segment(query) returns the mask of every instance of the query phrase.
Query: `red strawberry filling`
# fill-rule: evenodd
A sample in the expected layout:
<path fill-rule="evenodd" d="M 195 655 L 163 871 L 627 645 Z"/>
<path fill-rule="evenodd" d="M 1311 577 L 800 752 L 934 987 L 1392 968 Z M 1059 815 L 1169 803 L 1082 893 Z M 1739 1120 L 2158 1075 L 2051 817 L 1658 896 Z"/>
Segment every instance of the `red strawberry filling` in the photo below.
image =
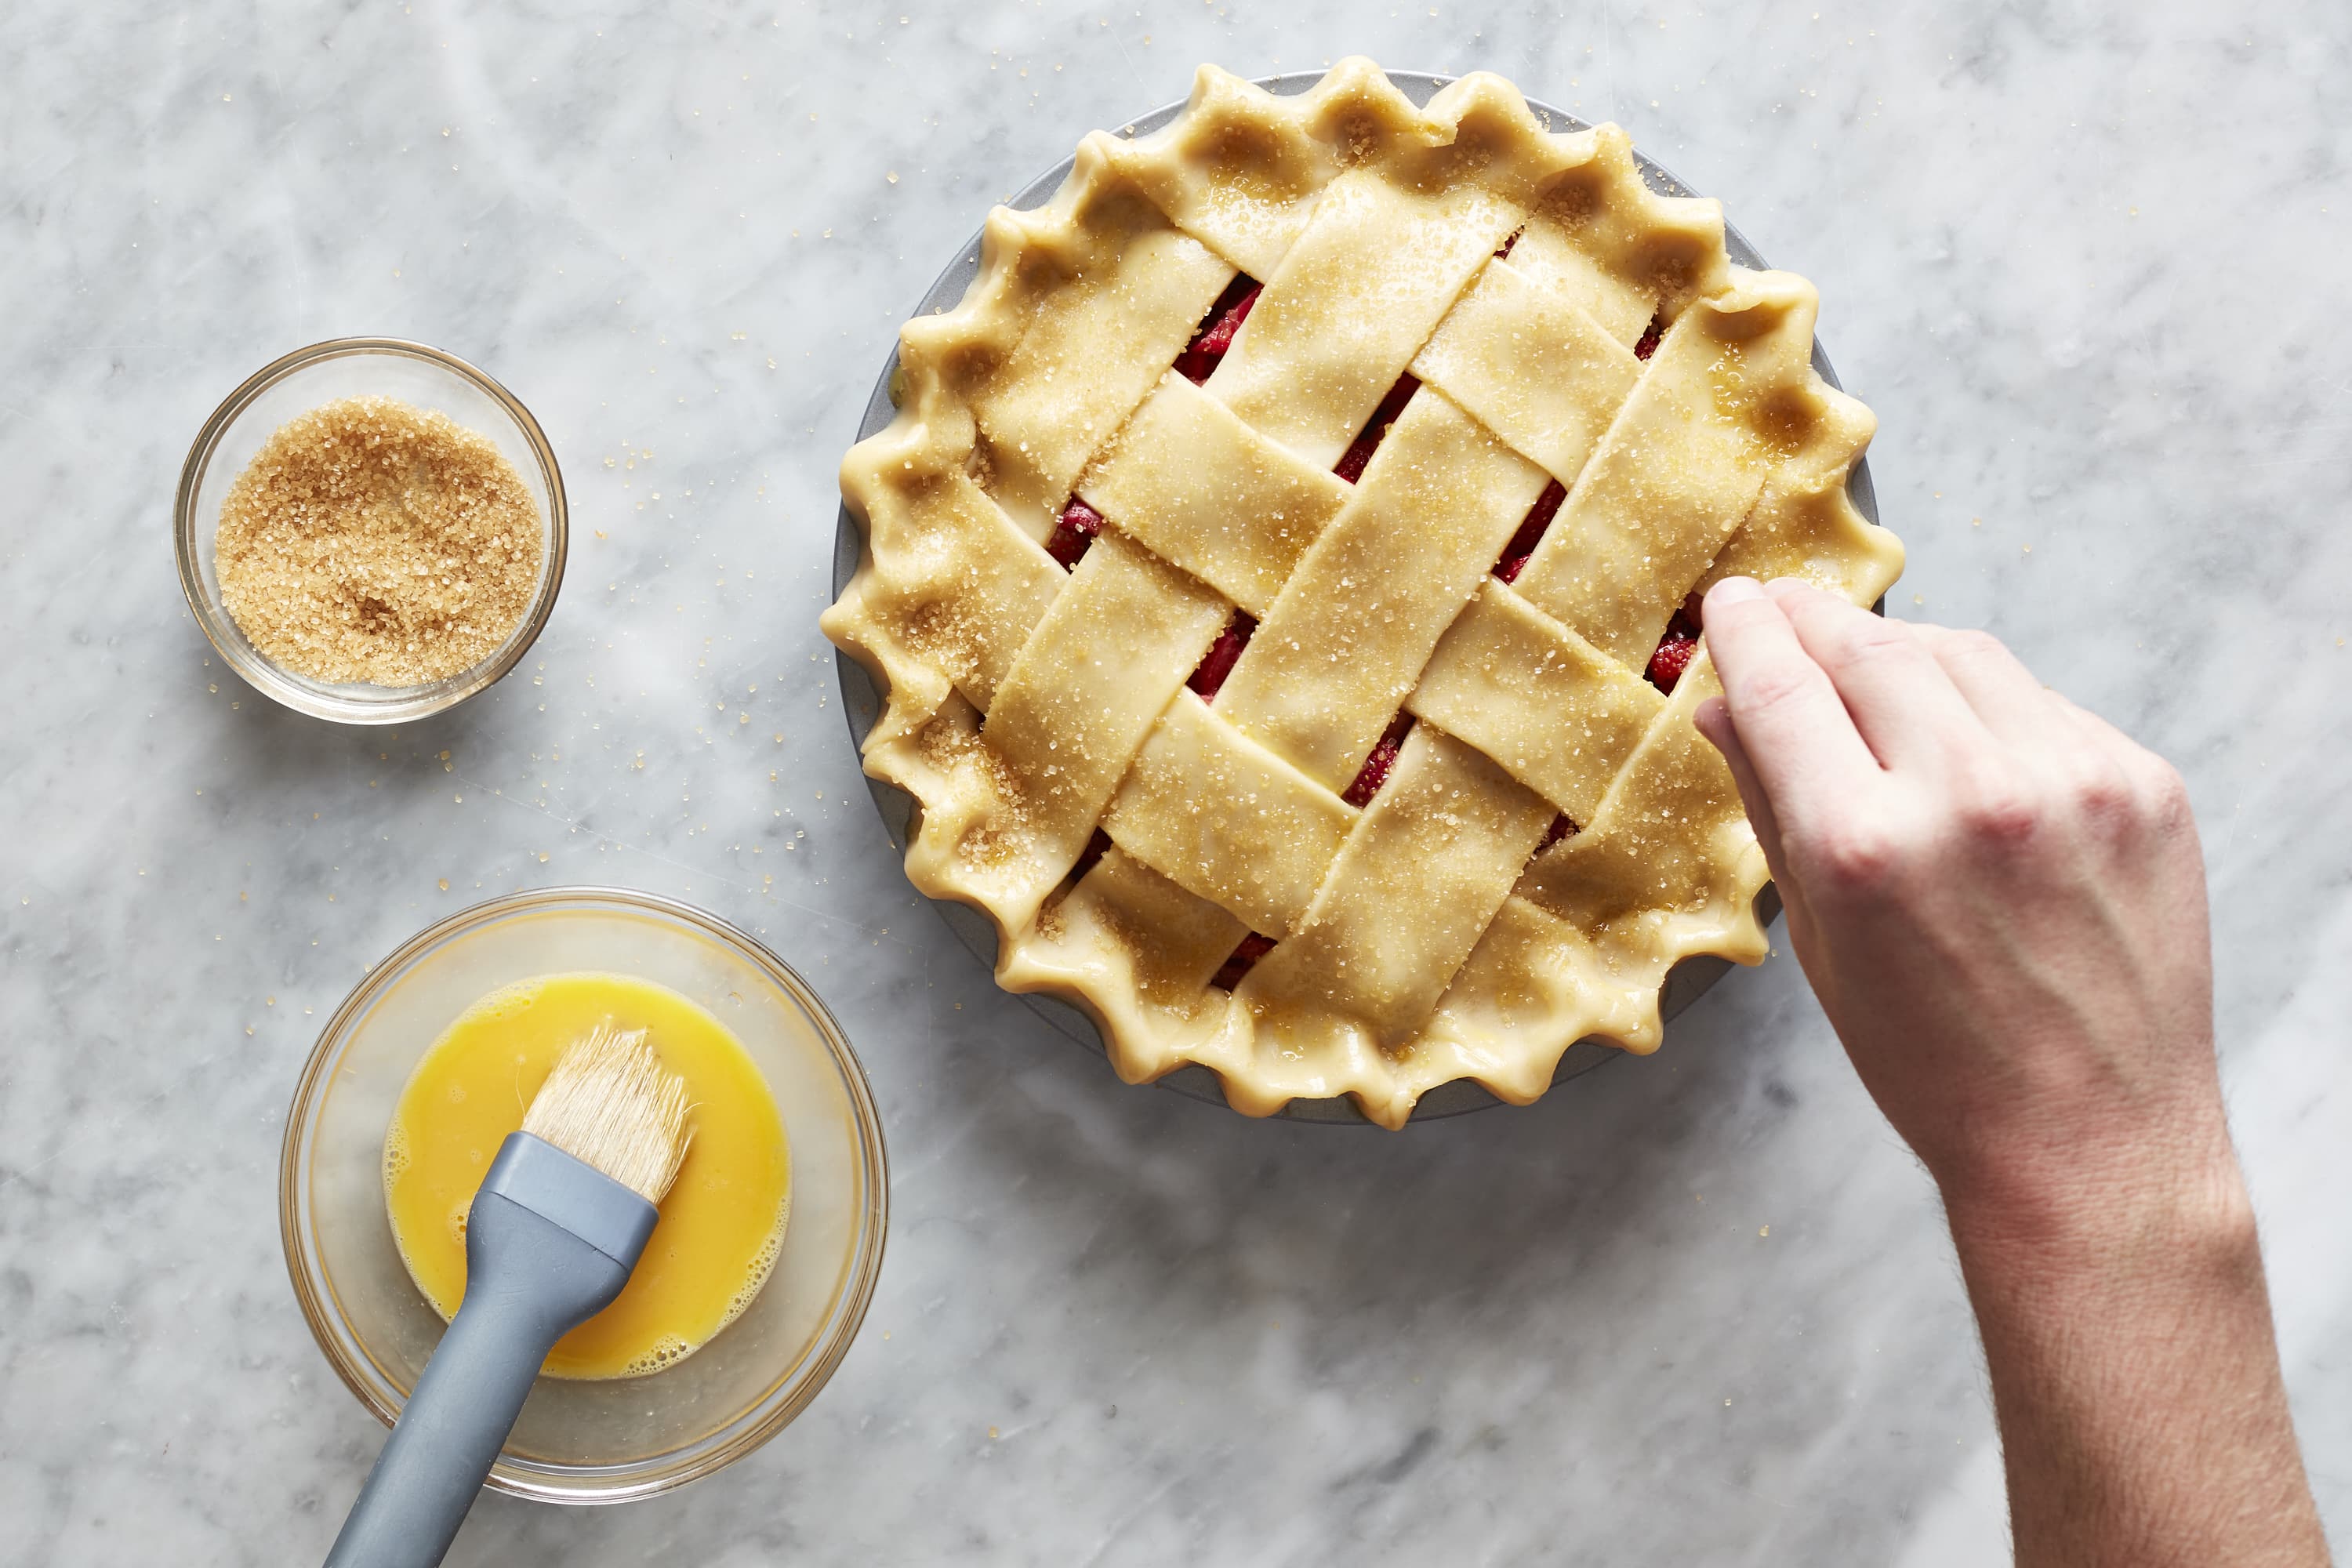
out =
<path fill-rule="evenodd" d="M 1555 479 L 1549 481 L 1524 521 L 1507 545 L 1493 570 L 1494 574 L 1507 584 L 1514 582 L 1531 556 L 1565 499 L 1566 490 Z"/>
<path fill-rule="evenodd" d="M 1653 356 L 1664 333 L 1665 326 L 1662 317 L 1654 315 L 1633 350 L 1638 359 L 1647 361 Z"/>
<path fill-rule="evenodd" d="M 1104 525 L 1104 517 L 1074 495 L 1066 504 L 1045 548 L 1066 572 L 1075 568 Z"/>
<path fill-rule="evenodd" d="M 1202 327 L 1184 352 L 1174 361 L 1174 369 L 1196 384 L 1206 382 L 1226 353 L 1262 290 L 1262 285 L 1244 273 L 1236 275 L 1212 308 Z"/>
<path fill-rule="evenodd" d="M 1578 832 L 1580 827 L 1563 813 L 1556 816 L 1537 847 L 1538 853 Z"/>
<path fill-rule="evenodd" d="M 1692 601 L 1686 600 L 1685 605 L 1675 611 L 1646 668 L 1646 678 L 1663 692 L 1671 693 L 1694 657 L 1702 630 L 1692 610 Z"/>
<path fill-rule="evenodd" d="M 1103 830 L 1097 827 L 1075 865 L 1070 879 L 1074 882 L 1083 879 L 1112 846 L 1112 841 Z"/>
<path fill-rule="evenodd" d="M 1384 396 L 1362 431 L 1336 465 L 1334 472 L 1351 484 L 1359 481 L 1381 441 L 1421 384 L 1409 373 L 1402 374 Z"/>
<path fill-rule="evenodd" d="M 1210 981 L 1212 985 L 1229 992 L 1234 990 L 1257 962 L 1275 947 L 1276 940 L 1252 931 L 1244 937 Z"/>
<path fill-rule="evenodd" d="M 1396 762 L 1405 737 L 1415 721 L 1410 714 L 1400 713 L 1375 743 L 1358 774 L 1341 796 L 1348 804 L 1360 808 L 1366 805 L 1385 782 Z"/>
<path fill-rule="evenodd" d="M 1244 611 L 1236 610 L 1233 618 L 1219 634 L 1213 646 L 1189 679 L 1186 684 L 1204 700 L 1213 700 L 1253 636 L 1258 623 Z"/>

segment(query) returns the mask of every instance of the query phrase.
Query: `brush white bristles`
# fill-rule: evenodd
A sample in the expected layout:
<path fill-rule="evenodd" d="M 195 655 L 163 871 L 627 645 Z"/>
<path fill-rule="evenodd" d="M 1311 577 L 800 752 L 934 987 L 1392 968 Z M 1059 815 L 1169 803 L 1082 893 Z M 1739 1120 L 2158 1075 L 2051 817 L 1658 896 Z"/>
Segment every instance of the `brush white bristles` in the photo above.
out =
<path fill-rule="evenodd" d="M 566 1048 L 528 1109 L 522 1130 L 545 1141 L 658 1205 L 672 1185 L 691 1140 L 685 1085 L 680 1078 L 664 1068 L 642 1029 L 622 1032 L 609 1025 L 601 1026 Z"/>

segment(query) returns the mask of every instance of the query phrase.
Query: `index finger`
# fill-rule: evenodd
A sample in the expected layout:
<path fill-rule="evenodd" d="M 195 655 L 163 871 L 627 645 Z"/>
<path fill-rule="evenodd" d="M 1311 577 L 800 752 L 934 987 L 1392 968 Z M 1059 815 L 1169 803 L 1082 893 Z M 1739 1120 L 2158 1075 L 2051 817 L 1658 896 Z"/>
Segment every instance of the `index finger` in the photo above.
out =
<path fill-rule="evenodd" d="M 1761 786 L 1783 825 L 1848 808 L 1860 791 L 1874 787 L 1883 775 L 1880 764 L 1858 731 L 1829 677 L 1805 650 L 1780 605 L 1750 578 L 1728 577 L 1713 585 L 1704 601 L 1702 624 L 1734 729 Z"/>

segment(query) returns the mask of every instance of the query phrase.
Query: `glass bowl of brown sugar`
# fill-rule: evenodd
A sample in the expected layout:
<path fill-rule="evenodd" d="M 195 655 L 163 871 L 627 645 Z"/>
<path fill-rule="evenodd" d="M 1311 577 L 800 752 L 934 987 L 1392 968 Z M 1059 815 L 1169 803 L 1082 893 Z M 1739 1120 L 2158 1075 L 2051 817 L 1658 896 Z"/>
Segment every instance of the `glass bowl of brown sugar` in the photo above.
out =
<path fill-rule="evenodd" d="M 311 344 L 272 362 L 238 386 L 206 421 L 188 453 L 175 500 L 175 545 L 182 586 L 201 629 L 228 666 L 256 689 L 294 710 L 347 724 L 411 721 L 446 710 L 495 683 L 519 663 L 553 611 L 568 552 L 568 509 L 555 455 L 534 416 L 507 388 L 469 363 L 429 345 L 393 339 L 349 338 Z"/>

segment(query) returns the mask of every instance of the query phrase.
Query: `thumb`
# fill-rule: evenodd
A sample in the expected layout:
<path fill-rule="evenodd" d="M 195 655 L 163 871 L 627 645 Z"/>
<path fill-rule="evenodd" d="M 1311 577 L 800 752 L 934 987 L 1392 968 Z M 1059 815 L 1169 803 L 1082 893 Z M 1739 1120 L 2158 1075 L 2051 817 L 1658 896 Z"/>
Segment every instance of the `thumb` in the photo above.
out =
<path fill-rule="evenodd" d="M 1739 739 L 1723 695 L 1706 697 L 1694 712 L 1694 723 L 1703 736 L 1721 752 L 1738 789 L 1749 821 L 1756 832 L 1774 879 L 1786 888 L 1787 873 L 1779 826 L 1771 804 Z"/>

